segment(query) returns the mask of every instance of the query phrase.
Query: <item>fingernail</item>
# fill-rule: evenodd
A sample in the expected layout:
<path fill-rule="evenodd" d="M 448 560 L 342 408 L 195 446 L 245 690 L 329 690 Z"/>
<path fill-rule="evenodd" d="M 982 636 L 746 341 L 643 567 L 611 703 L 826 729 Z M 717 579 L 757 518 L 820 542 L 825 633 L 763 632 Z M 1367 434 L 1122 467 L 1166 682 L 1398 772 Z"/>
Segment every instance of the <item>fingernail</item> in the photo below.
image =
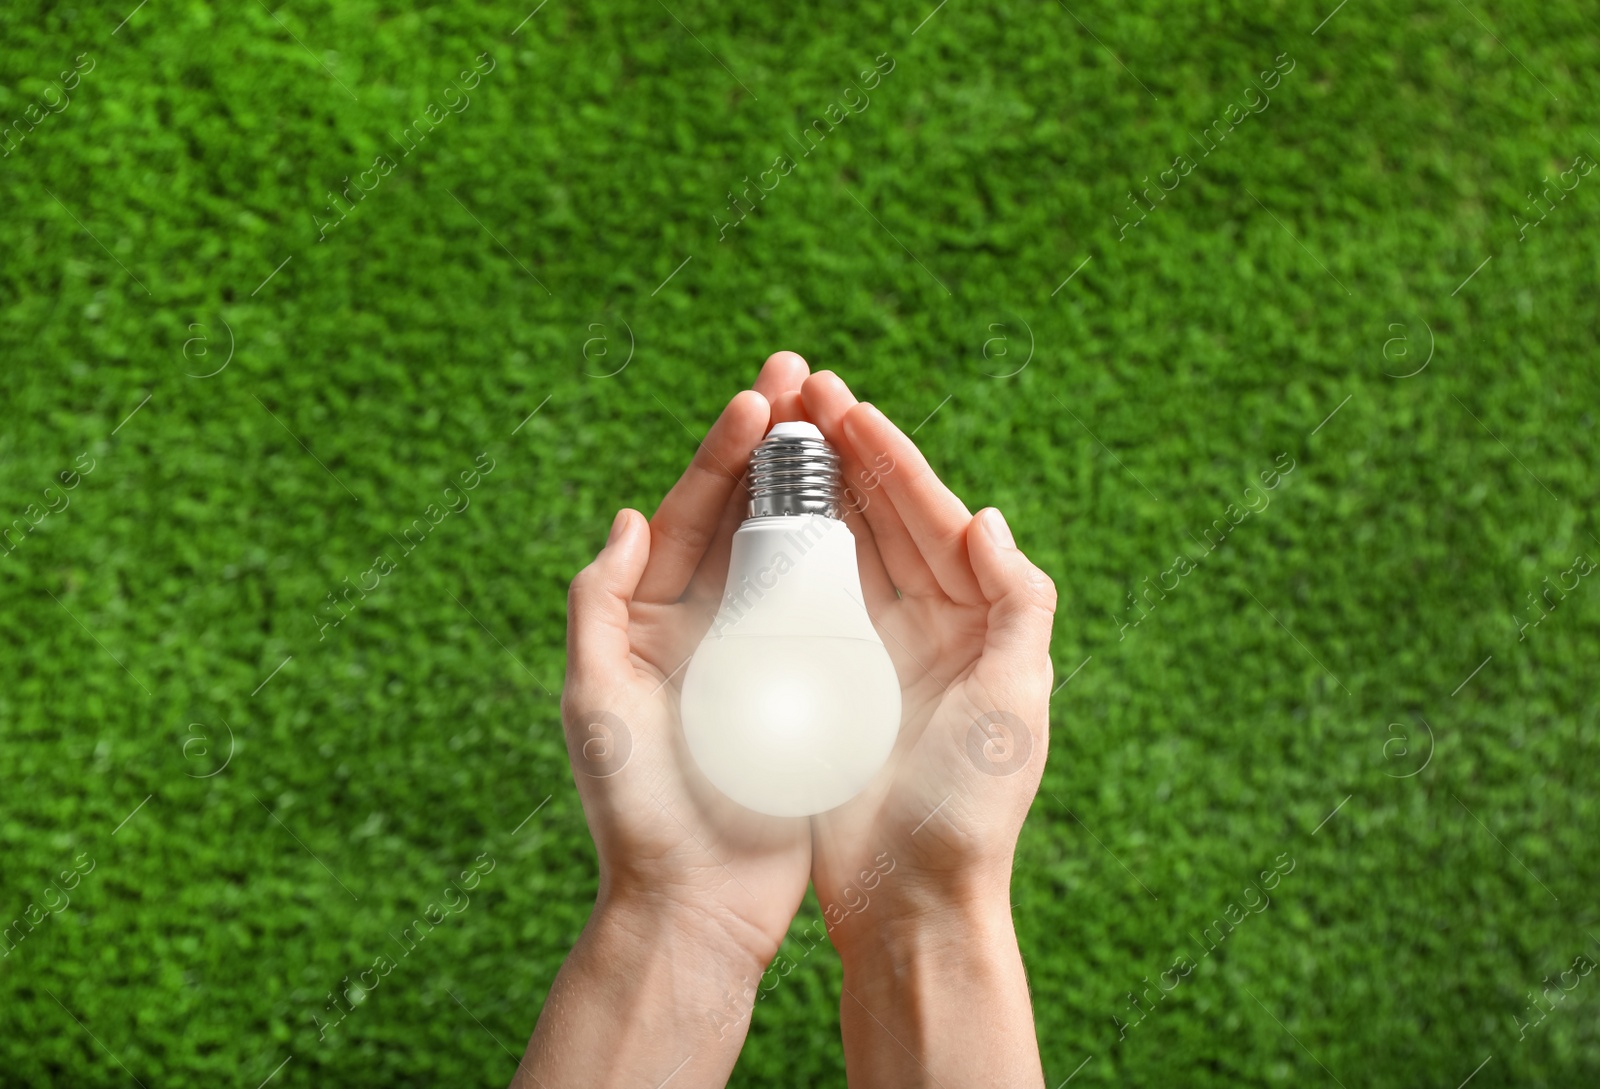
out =
<path fill-rule="evenodd" d="M 620 536 L 626 523 L 627 510 L 625 509 L 618 512 L 614 520 L 607 539 L 607 547 L 614 543 Z"/>
<path fill-rule="evenodd" d="M 985 513 L 984 523 L 987 531 L 998 545 L 1004 548 L 1012 549 L 1016 547 L 1011 531 L 1002 513 L 997 508 L 989 508 Z"/>

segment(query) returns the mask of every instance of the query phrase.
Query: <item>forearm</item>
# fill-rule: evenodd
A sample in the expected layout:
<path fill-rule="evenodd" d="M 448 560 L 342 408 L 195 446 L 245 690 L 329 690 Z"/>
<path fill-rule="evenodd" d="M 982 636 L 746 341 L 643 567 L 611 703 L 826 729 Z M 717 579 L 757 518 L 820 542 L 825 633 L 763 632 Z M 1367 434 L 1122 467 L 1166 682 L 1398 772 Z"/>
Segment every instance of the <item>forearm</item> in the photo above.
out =
<path fill-rule="evenodd" d="M 649 905 L 598 904 L 551 987 L 532 1038 L 512 1084 L 512 1089 L 558 1089 L 619 1085 L 657 1085 L 671 1077 L 674 1089 L 725 1085 L 744 1040 L 755 993 L 751 985 L 765 966 L 726 945 L 710 921 Z"/>
<path fill-rule="evenodd" d="M 844 964 L 844 992 L 841 1002 L 841 1020 L 848 1079 L 852 1086 L 983 1086 L 1036 1089 L 1043 1081 L 1026 977 L 1010 915 L 1008 889 L 955 907 L 918 911 L 913 918 L 884 922 L 854 935 L 841 954 Z M 851 923 L 870 923 L 869 912 Z"/>

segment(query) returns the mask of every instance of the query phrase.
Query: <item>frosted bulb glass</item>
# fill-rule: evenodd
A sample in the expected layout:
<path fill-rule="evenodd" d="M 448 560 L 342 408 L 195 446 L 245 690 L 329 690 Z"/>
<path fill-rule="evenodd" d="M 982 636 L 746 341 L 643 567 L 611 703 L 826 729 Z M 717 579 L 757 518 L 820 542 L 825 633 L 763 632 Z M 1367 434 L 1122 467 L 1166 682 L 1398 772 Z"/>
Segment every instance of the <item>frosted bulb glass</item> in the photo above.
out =
<path fill-rule="evenodd" d="M 895 669 L 864 608 L 852 533 L 839 517 L 838 459 L 812 424 L 779 424 L 751 459 L 751 516 L 734 535 L 727 584 L 720 610 L 683 677 L 681 708 L 684 734 L 696 764 L 719 790 L 748 809 L 775 816 L 807 816 L 836 807 L 862 791 L 886 762 L 897 736 L 902 702 Z"/>

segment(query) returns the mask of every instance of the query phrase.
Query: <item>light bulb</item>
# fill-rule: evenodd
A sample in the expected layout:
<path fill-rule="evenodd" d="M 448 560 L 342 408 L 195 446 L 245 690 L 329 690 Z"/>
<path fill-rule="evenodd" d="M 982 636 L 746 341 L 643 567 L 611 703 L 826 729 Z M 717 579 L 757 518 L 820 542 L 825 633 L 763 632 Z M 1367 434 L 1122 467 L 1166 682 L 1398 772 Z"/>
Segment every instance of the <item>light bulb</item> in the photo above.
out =
<path fill-rule="evenodd" d="M 684 735 L 697 766 L 721 792 L 751 810 L 775 816 L 807 816 L 836 807 L 862 791 L 888 759 L 898 732 L 902 699 L 894 666 L 865 609 L 856 562 L 854 536 L 842 520 L 839 458 L 813 424 L 798 422 L 777 424 L 751 456 L 749 515 L 733 538 L 727 583 L 719 612 L 688 666 L 682 687 L 681 710 Z"/>

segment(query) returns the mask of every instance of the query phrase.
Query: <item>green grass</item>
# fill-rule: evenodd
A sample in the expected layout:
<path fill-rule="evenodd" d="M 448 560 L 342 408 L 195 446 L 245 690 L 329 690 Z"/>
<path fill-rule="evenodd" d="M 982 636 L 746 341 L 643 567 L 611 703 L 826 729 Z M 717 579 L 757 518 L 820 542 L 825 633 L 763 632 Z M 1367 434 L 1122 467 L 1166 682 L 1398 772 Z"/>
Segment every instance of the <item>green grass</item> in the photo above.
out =
<path fill-rule="evenodd" d="M 0 964 L 0 1086 L 257 1085 L 292 1054 L 272 1085 L 503 1085 L 524 1042 L 594 891 L 594 858 L 560 742 L 565 587 L 625 503 L 651 511 L 722 404 L 779 347 L 835 370 L 904 425 L 970 506 L 997 504 L 1063 592 L 1053 651 L 1058 678 L 1050 766 L 1018 850 L 1014 897 L 1049 1085 L 1247 1085 L 1456 1086 L 1490 1055 L 1473 1088 L 1600 1081 L 1600 975 L 1588 976 L 1520 1041 L 1529 993 L 1600 945 L 1597 685 L 1600 583 L 1588 577 L 1520 641 L 1531 595 L 1600 547 L 1595 524 L 1599 174 L 1582 178 L 1521 241 L 1515 216 L 1580 153 L 1596 158 L 1600 44 L 1577 5 L 1368 5 L 1332 5 L 1193 3 L 1147 17 L 1110 4 L 891 5 L 549 4 L 514 33 L 533 5 L 183 4 L 109 5 L 8 4 L 1 18 L 0 119 L 14 124 L 81 53 L 93 68 L 0 164 L 0 523 L 22 517 L 79 454 L 93 470 L 0 560 L 0 922 L 10 926 L 79 855 L 94 868 Z M 734 1085 L 842 1084 L 836 959 L 814 952 L 759 1006 Z M 470 899 L 323 1042 L 311 1018 L 483 853 L 496 862 Z M 1126 610 L 1282 454 L 1295 469 L 1134 628 Z M 483 453 L 495 468 L 410 556 L 392 541 Z M 317 606 L 386 551 L 399 562 L 358 611 L 319 640 Z M 793 140 L 884 53 L 895 67 L 808 157 Z M 1296 867 L 1213 953 L 1196 940 L 1282 854 Z M 1210 155 L 1198 141 L 1283 53 L 1295 67 Z M 1200 963 L 1124 1040 L 1112 1020 L 1183 953 Z M 722 242 L 730 191 L 786 153 L 796 165 Z M 329 197 L 382 155 L 393 166 L 319 243 Z M 397 139 L 433 102 L 445 120 L 408 155 Z M 484 52 L 496 62 L 462 105 L 450 82 Z M 1120 239 L 1133 192 L 1149 186 L 1154 210 Z M 1157 173 L 1186 153 L 1196 165 L 1162 198 Z"/>

